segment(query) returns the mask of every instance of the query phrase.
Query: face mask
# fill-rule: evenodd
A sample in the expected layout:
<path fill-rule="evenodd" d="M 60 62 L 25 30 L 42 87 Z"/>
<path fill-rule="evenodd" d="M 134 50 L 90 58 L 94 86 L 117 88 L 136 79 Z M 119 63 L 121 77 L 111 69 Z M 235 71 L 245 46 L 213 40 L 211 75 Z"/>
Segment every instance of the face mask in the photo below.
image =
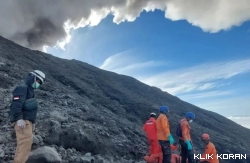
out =
<path fill-rule="evenodd" d="M 205 145 L 207 145 L 209 141 L 205 140 L 202 140 Z"/>
<path fill-rule="evenodd" d="M 32 84 L 32 86 L 34 89 L 38 89 L 40 85 L 38 82 L 36 82 Z"/>
<path fill-rule="evenodd" d="M 189 120 L 189 123 L 192 123 L 193 121 L 194 120 Z"/>

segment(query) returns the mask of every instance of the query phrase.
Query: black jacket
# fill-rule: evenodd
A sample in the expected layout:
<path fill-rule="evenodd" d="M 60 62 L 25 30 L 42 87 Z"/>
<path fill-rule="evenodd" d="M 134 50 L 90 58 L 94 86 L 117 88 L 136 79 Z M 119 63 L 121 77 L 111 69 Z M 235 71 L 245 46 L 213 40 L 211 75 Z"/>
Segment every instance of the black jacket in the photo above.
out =
<path fill-rule="evenodd" d="M 21 119 L 30 121 L 33 123 L 35 123 L 37 112 L 37 103 L 35 108 L 34 105 L 32 108 L 26 107 L 27 101 L 33 100 L 37 100 L 34 97 L 34 88 L 33 90 L 32 85 L 34 82 L 34 76 L 28 76 L 25 81 L 25 83 L 18 86 L 17 86 L 13 92 L 13 98 L 12 102 L 10 106 L 10 122 L 12 123 L 17 121 Z"/>

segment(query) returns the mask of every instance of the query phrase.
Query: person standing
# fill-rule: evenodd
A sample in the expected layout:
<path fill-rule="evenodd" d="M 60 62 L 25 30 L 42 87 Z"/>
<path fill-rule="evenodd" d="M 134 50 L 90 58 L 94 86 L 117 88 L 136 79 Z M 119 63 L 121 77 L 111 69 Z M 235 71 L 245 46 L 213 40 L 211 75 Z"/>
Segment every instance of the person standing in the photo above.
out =
<path fill-rule="evenodd" d="M 174 140 L 170 132 L 170 127 L 169 122 L 167 116 L 169 113 L 169 108 L 166 106 L 161 106 L 159 110 L 160 111 L 160 115 L 158 117 L 156 121 L 157 131 L 157 138 L 161 147 L 163 155 L 163 162 L 161 163 L 171 163 L 171 153 L 170 144 L 173 144 L 174 142 Z"/>
<path fill-rule="evenodd" d="M 177 136 L 179 136 L 179 142 L 181 146 L 181 151 L 182 163 L 186 163 L 186 159 L 187 161 L 187 158 L 189 163 L 194 163 L 194 155 L 192 143 L 190 132 L 191 129 L 190 124 L 195 119 L 195 115 L 191 112 L 187 112 L 185 118 L 181 119 L 178 125 L 177 130 Z"/>
<path fill-rule="evenodd" d="M 35 71 L 30 72 L 25 81 L 26 82 L 22 84 L 18 86 L 17 86 L 13 92 L 13 97 L 12 102 L 10 106 L 10 122 L 13 124 L 14 128 L 16 134 L 17 144 L 16 150 L 14 158 L 14 163 L 25 163 L 27 160 L 29 156 L 31 149 L 33 138 L 33 133 L 32 135 L 33 127 L 34 122 L 35 124 L 37 113 L 38 107 L 38 103 L 35 97 L 34 90 L 39 88 L 39 86 L 43 84 L 45 79 L 45 74 L 41 71 L 37 70 L 33 70 Z"/>
<path fill-rule="evenodd" d="M 145 123 L 143 127 L 143 129 L 146 133 L 147 138 L 150 145 L 150 155 L 155 154 L 157 154 L 159 150 L 159 146 L 157 138 L 156 120 L 156 114 L 151 112 L 150 117 Z"/>

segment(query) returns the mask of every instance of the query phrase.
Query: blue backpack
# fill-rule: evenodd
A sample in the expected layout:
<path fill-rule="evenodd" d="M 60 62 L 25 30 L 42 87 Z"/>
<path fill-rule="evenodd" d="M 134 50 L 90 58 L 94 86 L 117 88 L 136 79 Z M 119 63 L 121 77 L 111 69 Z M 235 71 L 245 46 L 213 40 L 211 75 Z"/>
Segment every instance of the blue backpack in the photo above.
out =
<path fill-rule="evenodd" d="M 177 126 L 176 133 L 176 134 L 178 137 L 182 137 L 181 123 L 180 121 Z"/>

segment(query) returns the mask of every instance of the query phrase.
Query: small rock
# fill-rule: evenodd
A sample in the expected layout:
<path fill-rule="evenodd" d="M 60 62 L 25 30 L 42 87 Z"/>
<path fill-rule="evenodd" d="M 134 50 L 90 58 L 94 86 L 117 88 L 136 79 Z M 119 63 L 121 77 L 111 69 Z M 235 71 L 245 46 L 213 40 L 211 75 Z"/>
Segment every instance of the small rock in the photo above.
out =
<path fill-rule="evenodd" d="M 3 149 L 0 148 L 0 158 L 6 157 L 5 156 L 5 151 L 4 153 Z"/>
<path fill-rule="evenodd" d="M 87 153 L 82 157 L 81 158 L 83 162 L 84 163 L 91 163 L 95 160 L 94 159 L 91 155 L 91 153 Z"/>
<path fill-rule="evenodd" d="M 34 144 L 38 145 L 40 141 L 39 140 L 36 136 L 33 135 L 33 144 Z"/>
<path fill-rule="evenodd" d="M 61 104 L 64 106 L 68 106 L 68 105 L 67 101 L 65 101 Z"/>
<path fill-rule="evenodd" d="M 36 137 L 39 141 L 39 142 L 43 142 L 43 138 L 39 135 L 35 135 Z"/>
<path fill-rule="evenodd" d="M 67 120 L 67 118 L 61 114 L 61 113 L 57 111 L 54 111 L 50 113 L 51 118 L 52 118 L 58 121 L 58 122 L 62 122 Z"/>
<path fill-rule="evenodd" d="M 91 153 L 87 153 L 83 156 L 90 157 L 91 157 Z"/>
<path fill-rule="evenodd" d="M 4 144 L 8 142 L 8 141 L 4 136 L 0 135 L 0 144 Z"/>
<path fill-rule="evenodd" d="M 61 146 L 59 149 L 59 151 L 65 151 L 65 149 Z"/>
<path fill-rule="evenodd" d="M 39 148 L 35 150 L 32 152 L 31 153 L 26 163 L 61 163 L 62 161 L 61 157 L 59 155 L 55 149 L 47 146 L 46 146 Z"/>

